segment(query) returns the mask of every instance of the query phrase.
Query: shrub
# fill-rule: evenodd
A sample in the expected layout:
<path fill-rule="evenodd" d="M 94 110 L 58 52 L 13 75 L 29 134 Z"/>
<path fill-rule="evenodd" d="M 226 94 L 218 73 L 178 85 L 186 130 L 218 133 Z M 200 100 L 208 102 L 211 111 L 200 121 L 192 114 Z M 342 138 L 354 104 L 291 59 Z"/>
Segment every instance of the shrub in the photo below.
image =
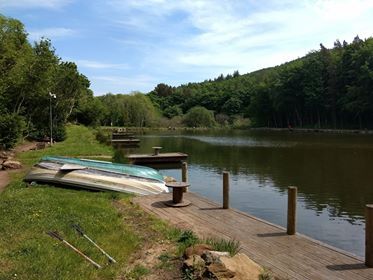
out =
<path fill-rule="evenodd" d="M 29 133 L 29 137 L 33 139 L 42 139 L 49 138 L 50 136 L 50 128 L 48 127 L 36 127 Z M 53 125 L 53 132 L 52 130 L 53 136 L 53 140 L 58 142 L 62 141 L 66 139 L 66 130 L 64 125 L 63 124 Z"/>
<path fill-rule="evenodd" d="M 190 109 L 185 116 L 183 121 L 187 126 L 192 127 L 212 127 L 216 125 L 214 118 L 213 112 L 208 110 L 205 108 L 201 106 L 197 106 Z"/>
<path fill-rule="evenodd" d="M 25 127 L 25 123 L 24 119 L 20 116 L 15 114 L 2 114 L 4 115 L 0 115 L 0 146 L 5 149 L 9 149 L 15 146 L 15 145 L 20 137 L 21 137 Z"/>
<path fill-rule="evenodd" d="M 164 115 L 168 118 L 170 119 L 176 116 L 178 116 L 182 115 L 182 111 L 180 107 L 176 105 L 168 107 L 164 110 Z"/>

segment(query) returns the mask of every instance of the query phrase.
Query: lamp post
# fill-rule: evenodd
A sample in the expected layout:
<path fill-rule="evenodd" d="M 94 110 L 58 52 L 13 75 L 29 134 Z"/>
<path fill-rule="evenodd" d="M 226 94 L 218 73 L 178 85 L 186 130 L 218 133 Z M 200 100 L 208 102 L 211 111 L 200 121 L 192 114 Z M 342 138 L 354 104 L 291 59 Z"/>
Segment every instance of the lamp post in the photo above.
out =
<path fill-rule="evenodd" d="M 53 126 L 52 109 L 52 98 L 56 99 L 56 95 L 51 93 L 52 92 L 49 92 L 50 100 L 50 144 L 52 147 L 53 143 Z"/>

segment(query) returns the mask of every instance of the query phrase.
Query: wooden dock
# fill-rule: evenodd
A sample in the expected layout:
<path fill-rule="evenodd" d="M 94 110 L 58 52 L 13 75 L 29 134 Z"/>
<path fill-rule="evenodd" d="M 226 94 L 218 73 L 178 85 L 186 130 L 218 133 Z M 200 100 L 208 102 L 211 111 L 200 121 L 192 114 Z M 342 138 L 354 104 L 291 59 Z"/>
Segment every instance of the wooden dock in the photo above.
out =
<path fill-rule="evenodd" d="M 132 133 L 124 132 L 126 133 L 121 132 L 123 133 L 114 133 L 113 131 L 111 138 L 112 139 L 132 139 L 134 138 L 134 134 Z"/>
<path fill-rule="evenodd" d="M 184 229 L 191 229 L 201 237 L 216 237 L 234 239 L 241 242 L 241 251 L 262 266 L 271 270 L 275 276 L 285 279 L 300 279 L 335 280 L 339 279 L 354 280 L 364 280 L 373 279 L 373 268 L 366 267 L 362 258 L 353 255 L 300 234 L 292 235 L 286 235 L 286 229 L 234 209 L 224 209 L 219 205 L 193 193 L 184 193 L 186 199 L 191 201 L 192 205 L 182 208 L 167 207 L 163 202 L 171 199 L 171 194 L 166 194 L 138 197 L 134 198 L 134 202 L 138 203 L 144 210 L 170 222 L 175 225 Z"/>
<path fill-rule="evenodd" d="M 127 138 L 125 139 L 113 139 L 112 138 L 111 143 L 116 144 L 136 144 L 140 143 L 140 139 L 132 138 Z"/>
<path fill-rule="evenodd" d="M 128 158 L 130 163 L 134 164 L 163 163 L 175 163 L 187 160 L 188 156 L 189 155 L 182 153 L 178 152 L 172 152 L 174 153 L 169 153 L 147 154 L 131 154 L 126 157 Z"/>

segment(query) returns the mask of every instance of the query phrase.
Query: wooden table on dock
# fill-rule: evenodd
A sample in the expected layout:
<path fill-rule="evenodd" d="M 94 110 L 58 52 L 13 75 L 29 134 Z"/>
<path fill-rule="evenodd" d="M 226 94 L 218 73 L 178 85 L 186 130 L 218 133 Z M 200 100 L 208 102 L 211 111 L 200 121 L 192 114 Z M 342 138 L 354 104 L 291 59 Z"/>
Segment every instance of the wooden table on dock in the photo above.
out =
<path fill-rule="evenodd" d="M 143 209 L 164 219 L 179 227 L 192 230 L 201 237 L 216 237 L 240 241 L 241 251 L 262 266 L 269 269 L 281 279 L 322 280 L 364 280 L 373 279 L 373 268 L 367 268 L 361 258 L 344 251 L 325 244 L 300 234 L 292 235 L 286 235 L 286 229 L 234 209 L 224 209 L 219 205 L 193 193 L 184 193 L 185 198 L 191 202 L 191 206 L 184 208 L 166 207 L 163 202 L 170 199 L 170 194 L 165 194 L 137 197 L 133 200 L 140 205 Z"/>
<path fill-rule="evenodd" d="M 166 187 L 171 188 L 172 188 L 172 200 L 165 201 L 165 204 L 172 207 L 184 207 L 190 205 L 191 203 L 189 200 L 183 199 L 183 195 L 185 191 L 190 185 L 189 183 L 185 182 L 168 182 L 170 183 L 166 183 Z"/>

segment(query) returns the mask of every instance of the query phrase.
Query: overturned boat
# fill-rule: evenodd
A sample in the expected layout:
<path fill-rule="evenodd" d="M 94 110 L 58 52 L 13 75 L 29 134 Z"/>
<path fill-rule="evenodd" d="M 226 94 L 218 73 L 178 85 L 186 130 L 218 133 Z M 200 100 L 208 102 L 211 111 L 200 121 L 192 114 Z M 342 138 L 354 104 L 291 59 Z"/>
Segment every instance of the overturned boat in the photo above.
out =
<path fill-rule="evenodd" d="M 151 168 L 140 166 L 115 163 L 95 160 L 61 157 L 56 157 L 48 156 L 42 158 L 40 162 L 34 165 L 24 179 L 27 182 L 33 182 L 59 184 L 96 190 L 105 190 L 131 193 L 139 195 L 143 195 L 156 194 L 168 191 L 162 175 L 157 171 Z"/>

